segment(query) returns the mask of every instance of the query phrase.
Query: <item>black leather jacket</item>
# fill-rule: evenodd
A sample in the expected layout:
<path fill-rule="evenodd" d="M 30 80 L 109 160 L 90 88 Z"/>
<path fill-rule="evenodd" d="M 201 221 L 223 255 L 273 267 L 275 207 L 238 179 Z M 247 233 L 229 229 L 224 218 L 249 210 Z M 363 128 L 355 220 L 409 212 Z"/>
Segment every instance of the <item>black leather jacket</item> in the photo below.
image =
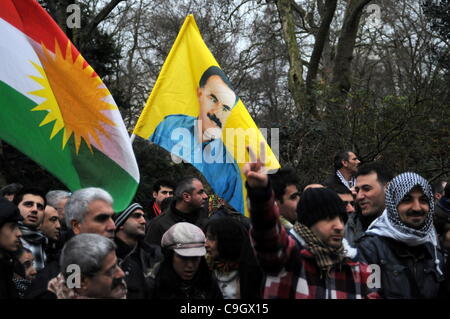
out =
<path fill-rule="evenodd" d="M 117 247 L 116 251 L 117 257 L 121 259 L 121 267 L 125 273 L 125 280 L 127 284 L 127 299 L 146 299 L 150 298 L 157 272 L 160 264 L 163 260 L 163 256 L 160 247 L 155 245 L 151 245 L 141 242 L 135 247 L 131 247 L 125 244 L 123 241 L 116 237 L 115 240 Z"/>
<path fill-rule="evenodd" d="M 381 276 L 381 286 L 379 292 L 382 298 L 393 299 L 410 299 L 437 298 L 439 293 L 440 287 L 444 280 L 443 272 L 444 266 L 444 261 L 442 252 L 438 249 L 435 250 L 432 244 L 428 243 L 414 247 L 408 246 L 403 243 L 390 238 L 373 235 L 365 234 L 356 243 L 358 249 L 361 256 L 369 264 L 375 264 L 380 266 Z M 440 273 L 437 269 L 435 262 L 435 255 L 438 257 Z"/>

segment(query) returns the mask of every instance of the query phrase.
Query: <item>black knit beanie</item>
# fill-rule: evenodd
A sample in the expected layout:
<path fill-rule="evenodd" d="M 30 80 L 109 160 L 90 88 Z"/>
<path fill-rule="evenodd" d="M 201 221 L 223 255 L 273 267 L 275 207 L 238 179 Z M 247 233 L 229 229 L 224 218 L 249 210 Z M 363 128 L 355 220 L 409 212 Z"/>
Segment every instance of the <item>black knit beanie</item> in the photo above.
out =
<path fill-rule="evenodd" d="M 17 206 L 13 204 L 13 203 L 2 197 L 0 197 L 0 227 L 2 227 L 5 223 L 10 222 L 15 222 L 22 221 L 23 219 Z"/>
<path fill-rule="evenodd" d="M 332 190 L 324 188 L 310 188 L 302 193 L 300 201 L 297 207 L 298 221 L 308 227 L 312 226 L 316 223 L 322 220 L 331 219 L 335 218 L 336 216 L 340 216 L 345 223 L 348 217 L 346 211 L 344 202 L 340 198 L 337 193 Z"/>

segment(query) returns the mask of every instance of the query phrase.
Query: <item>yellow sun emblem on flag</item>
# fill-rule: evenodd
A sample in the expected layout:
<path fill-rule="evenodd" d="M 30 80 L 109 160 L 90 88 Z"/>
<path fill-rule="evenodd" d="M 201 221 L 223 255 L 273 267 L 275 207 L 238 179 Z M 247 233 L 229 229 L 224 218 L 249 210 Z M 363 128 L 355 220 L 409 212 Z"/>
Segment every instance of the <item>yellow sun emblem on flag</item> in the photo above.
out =
<path fill-rule="evenodd" d="M 29 76 L 44 88 L 29 93 L 43 98 L 46 100 L 31 110 L 34 111 L 49 111 L 39 126 L 42 126 L 54 121 L 54 125 L 50 136 L 50 140 L 64 127 L 62 146 L 63 150 L 70 137 L 74 134 L 76 153 L 78 154 L 82 138 L 92 153 L 91 141 L 94 140 L 101 149 L 102 145 L 99 137 L 100 133 L 109 139 L 109 134 L 105 129 L 106 125 L 117 126 L 104 112 L 110 110 L 116 110 L 117 106 L 104 101 L 105 97 L 111 95 L 99 77 L 79 53 L 73 61 L 70 40 L 67 45 L 64 57 L 57 41 L 55 41 L 55 55 L 53 56 L 42 43 L 43 53 L 38 53 L 42 66 L 31 61 L 42 77 Z"/>

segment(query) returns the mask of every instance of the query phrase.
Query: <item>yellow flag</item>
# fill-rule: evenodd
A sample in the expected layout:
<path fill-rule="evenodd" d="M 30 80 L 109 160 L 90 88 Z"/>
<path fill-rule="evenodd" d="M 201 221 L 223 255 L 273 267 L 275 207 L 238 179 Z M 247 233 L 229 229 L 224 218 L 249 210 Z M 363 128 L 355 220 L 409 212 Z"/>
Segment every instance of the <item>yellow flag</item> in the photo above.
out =
<path fill-rule="evenodd" d="M 250 146 L 259 154 L 261 140 L 266 144 L 265 165 L 269 171 L 280 167 L 278 161 L 231 84 L 204 42 L 193 16 L 189 15 L 186 19 L 164 64 L 144 109 L 137 123 L 133 133 L 163 147 L 172 154 L 173 160 L 178 161 L 182 160 L 191 164 L 201 172 L 218 196 L 222 198 L 238 211 L 247 216 L 245 178 L 242 172 L 243 165 L 250 160 L 246 147 Z"/>

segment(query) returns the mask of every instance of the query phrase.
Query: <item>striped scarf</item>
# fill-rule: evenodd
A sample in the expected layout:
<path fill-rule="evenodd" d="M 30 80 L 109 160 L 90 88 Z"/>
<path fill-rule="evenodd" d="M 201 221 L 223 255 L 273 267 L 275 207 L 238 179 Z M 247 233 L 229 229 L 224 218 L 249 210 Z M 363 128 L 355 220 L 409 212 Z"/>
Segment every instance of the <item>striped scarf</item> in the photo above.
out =
<path fill-rule="evenodd" d="M 335 265 L 341 264 L 345 258 L 345 251 L 343 245 L 338 248 L 333 248 L 325 244 L 307 227 L 301 223 L 297 222 L 294 226 L 294 230 L 303 238 L 306 243 L 308 249 L 315 257 L 318 267 L 324 272 L 328 275 L 331 268 Z"/>

